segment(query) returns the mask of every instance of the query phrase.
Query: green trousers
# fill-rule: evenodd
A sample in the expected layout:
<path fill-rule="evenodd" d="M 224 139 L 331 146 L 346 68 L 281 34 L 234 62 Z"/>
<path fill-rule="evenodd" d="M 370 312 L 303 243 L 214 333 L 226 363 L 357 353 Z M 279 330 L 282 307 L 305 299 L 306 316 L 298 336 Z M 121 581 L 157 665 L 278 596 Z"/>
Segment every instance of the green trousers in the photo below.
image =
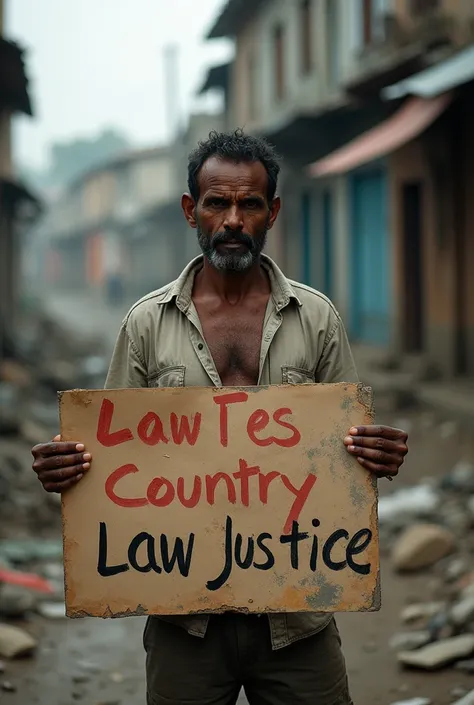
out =
<path fill-rule="evenodd" d="M 264 616 L 251 616 L 234 613 L 212 616 L 205 638 L 194 637 L 180 627 L 154 617 L 148 619 L 144 635 L 144 645 L 146 650 L 147 705 L 234 705 L 243 686 L 250 705 L 353 705 L 349 694 L 347 677 L 340 637 L 334 620 L 322 631 L 278 650 L 272 650 L 268 619 Z"/>

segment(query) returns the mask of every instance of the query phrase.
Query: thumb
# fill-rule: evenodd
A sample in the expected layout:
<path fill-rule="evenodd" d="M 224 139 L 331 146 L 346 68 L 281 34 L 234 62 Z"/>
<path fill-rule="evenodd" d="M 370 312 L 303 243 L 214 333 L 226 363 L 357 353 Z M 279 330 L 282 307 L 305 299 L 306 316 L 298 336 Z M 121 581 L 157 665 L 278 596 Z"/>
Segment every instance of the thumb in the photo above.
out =
<path fill-rule="evenodd" d="M 60 435 L 56 435 L 52 440 L 55 442 L 61 441 L 61 437 Z"/>

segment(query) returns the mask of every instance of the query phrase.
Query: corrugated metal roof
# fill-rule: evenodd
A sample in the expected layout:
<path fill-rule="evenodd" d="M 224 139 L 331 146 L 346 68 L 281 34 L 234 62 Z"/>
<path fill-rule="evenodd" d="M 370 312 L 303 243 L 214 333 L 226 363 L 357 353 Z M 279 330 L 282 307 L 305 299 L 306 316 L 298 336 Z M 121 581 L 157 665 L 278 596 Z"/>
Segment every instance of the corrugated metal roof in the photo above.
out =
<path fill-rule="evenodd" d="M 456 87 L 474 79 L 474 45 L 450 58 L 397 83 L 382 89 L 382 98 L 389 100 L 400 98 L 410 95 L 418 96 L 424 98 L 434 98 Z"/>
<path fill-rule="evenodd" d="M 319 177 L 345 173 L 362 165 L 384 156 L 397 149 L 419 135 L 441 115 L 451 102 L 453 94 L 447 93 L 432 99 L 411 98 L 392 116 L 326 157 L 310 165 L 309 172 L 312 177 Z"/>

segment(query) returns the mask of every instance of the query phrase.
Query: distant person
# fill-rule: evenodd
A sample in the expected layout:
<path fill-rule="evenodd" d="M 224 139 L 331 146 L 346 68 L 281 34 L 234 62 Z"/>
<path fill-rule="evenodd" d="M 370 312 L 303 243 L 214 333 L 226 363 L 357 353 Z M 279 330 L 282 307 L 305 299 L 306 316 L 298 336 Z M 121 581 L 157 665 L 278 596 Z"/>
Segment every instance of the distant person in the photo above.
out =
<path fill-rule="evenodd" d="M 129 312 L 120 330 L 106 382 L 106 388 L 282 384 L 283 369 L 292 368 L 292 382 L 354 383 L 358 378 L 342 321 L 331 302 L 317 291 L 287 279 L 273 261 L 262 253 L 268 233 L 279 215 L 280 199 L 276 194 L 279 166 L 275 153 L 265 141 L 237 131 L 231 134 L 213 133 L 190 154 L 188 172 L 189 193 L 182 196 L 182 208 L 188 224 L 195 229 L 203 255 L 192 261 L 175 281 L 141 299 Z M 230 612 L 220 615 L 148 617 L 144 635 L 148 705 L 234 705 L 243 685 L 251 705 L 348 705 L 352 704 L 338 630 L 333 616 L 319 613 L 253 616 Z M 396 476 L 407 452 L 407 433 L 386 426 L 362 426 L 341 441 L 366 470 L 381 478 Z M 60 442 L 60 438 L 35 446 L 33 467 L 46 491 L 63 492 L 77 483 L 90 468 L 92 457 L 80 444 Z"/>

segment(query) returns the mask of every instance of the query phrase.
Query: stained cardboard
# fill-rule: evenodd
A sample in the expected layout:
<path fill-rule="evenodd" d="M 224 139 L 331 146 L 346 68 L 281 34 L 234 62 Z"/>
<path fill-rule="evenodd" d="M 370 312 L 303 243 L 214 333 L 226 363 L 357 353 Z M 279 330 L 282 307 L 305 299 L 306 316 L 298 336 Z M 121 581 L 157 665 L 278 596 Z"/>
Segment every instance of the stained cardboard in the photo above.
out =
<path fill-rule="evenodd" d="M 380 603 L 376 480 L 344 449 L 343 440 L 351 426 L 373 423 L 371 390 L 359 385 L 306 385 L 247 388 L 180 388 L 101 391 L 75 390 L 59 394 L 62 440 L 83 442 L 93 457 L 91 468 L 80 483 L 63 495 L 63 531 L 67 616 L 111 617 L 139 614 L 184 614 L 238 610 L 252 613 L 378 610 Z M 178 538 L 181 562 L 172 559 Z M 226 557 L 231 566 L 230 574 L 223 571 Z"/>

